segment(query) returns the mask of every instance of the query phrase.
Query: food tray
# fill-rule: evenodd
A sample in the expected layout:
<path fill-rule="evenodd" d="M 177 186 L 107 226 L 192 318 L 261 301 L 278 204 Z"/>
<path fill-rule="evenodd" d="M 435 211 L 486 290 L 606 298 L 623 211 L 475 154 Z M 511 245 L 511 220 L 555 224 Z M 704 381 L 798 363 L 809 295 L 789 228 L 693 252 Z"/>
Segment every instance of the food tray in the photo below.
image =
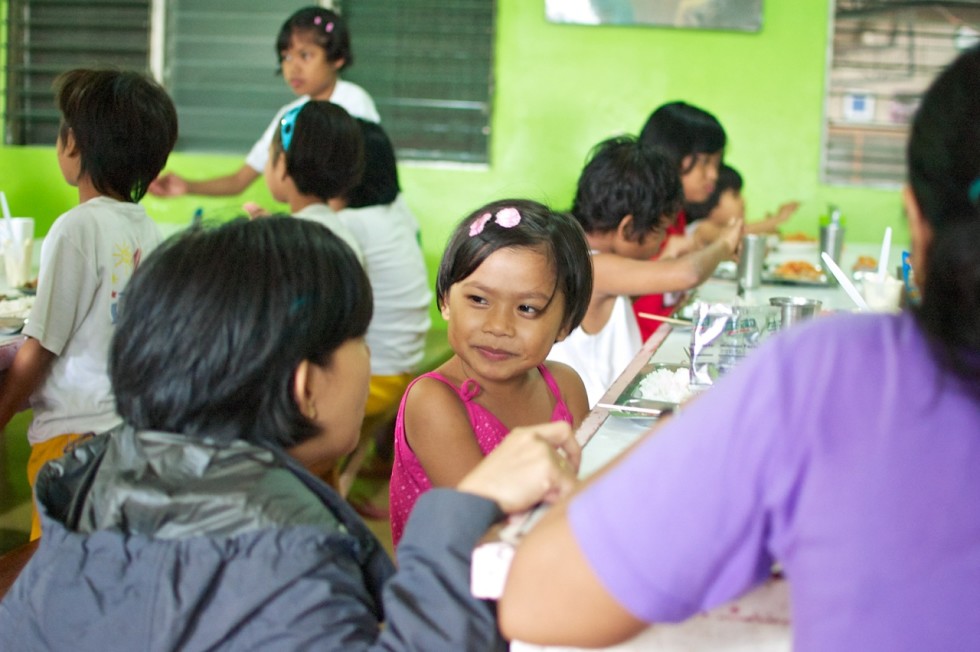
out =
<path fill-rule="evenodd" d="M 647 418 L 663 416 L 671 413 L 680 405 L 674 402 L 653 400 L 635 397 L 641 383 L 646 376 L 658 370 L 663 369 L 674 371 L 678 369 L 689 369 L 689 365 L 685 363 L 660 363 L 648 362 L 636 375 L 616 399 L 613 403 L 600 403 L 596 406 L 604 408 L 617 416 L 630 417 L 643 417 Z"/>
<path fill-rule="evenodd" d="M 777 275 L 772 271 L 767 269 L 762 272 L 761 278 L 762 282 L 767 284 L 799 286 L 806 287 L 830 287 L 830 281 L 827 275 L 823 273 L 817 278 L 811 278 Z"/>

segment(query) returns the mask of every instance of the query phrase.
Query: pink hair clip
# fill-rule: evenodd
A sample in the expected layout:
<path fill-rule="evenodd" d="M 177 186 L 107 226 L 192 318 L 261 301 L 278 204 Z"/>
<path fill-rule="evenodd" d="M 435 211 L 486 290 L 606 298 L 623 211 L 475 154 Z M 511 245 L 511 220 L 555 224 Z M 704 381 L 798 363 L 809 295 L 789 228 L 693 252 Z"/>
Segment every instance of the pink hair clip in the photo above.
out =
<path fill-rule="evenodd" d="M 332 32 L 334 27 L 334 22 L 330 22 L 326 24 L 325 30 L 328 34 Z"/>
<path fill-rule="evenodd" d="M 316 16 L 315 15 L 314 20 L 315 25 L 320 25 L 322 22 L 322 17 L 320 16 Z"/>
<path fill-rule="evenodd" d="M 518 225 L 522 219 L 518 209 L 511 207 L 500 209 L 493 217 L 489 212 L 485 213 L 479 217 L 470 225 L 469 232 L 469 236 L 473 237 L 482 233 L 487 223 L 492 219 L 503 228 L 511 228 Z"/>

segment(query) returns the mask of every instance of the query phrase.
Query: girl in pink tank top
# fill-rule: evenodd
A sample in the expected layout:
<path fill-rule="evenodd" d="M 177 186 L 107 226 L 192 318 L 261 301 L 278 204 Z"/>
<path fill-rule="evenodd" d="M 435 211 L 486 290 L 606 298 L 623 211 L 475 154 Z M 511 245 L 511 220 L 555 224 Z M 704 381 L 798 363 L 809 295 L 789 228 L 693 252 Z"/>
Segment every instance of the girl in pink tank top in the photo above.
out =
<path fill-rule="evenodd" d="M 415 379 L 405 392 L 396 421 L 395 454 L 390 487 L 390 508 L 393 539 L 396 546 L 414 503 L 422 493 L 435 486 L 454 486 L 515 427 L 562 420 L 577 427 L 589 409 L 583 382 L 569 366 L 545 360 L 553 344 L 562 339 L 581 322 L 591 295 L 592 274 L 588 249 L 582 229 L 575 220 L 532 201 L 506 200 L 492 203 L 465 218 L 455 230 L 440 264 L 436 286 L 437 302 L 448 327 L 448 338 L 455 355 L 435 371 Z"/>

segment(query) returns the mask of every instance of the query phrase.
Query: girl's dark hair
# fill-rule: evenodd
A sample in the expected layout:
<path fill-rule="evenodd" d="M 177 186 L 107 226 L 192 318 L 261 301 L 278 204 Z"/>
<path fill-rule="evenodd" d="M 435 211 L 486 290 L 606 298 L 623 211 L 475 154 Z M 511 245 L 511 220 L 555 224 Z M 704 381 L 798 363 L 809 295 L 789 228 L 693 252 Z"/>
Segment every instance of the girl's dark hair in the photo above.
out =
<path fill-rule="evenodd" d="M 466 216 L 452 234 L 439 267 L 436 284 L 437 303 L 441 308 L 446 304 L 451 286 L 467 278 L 494 252 L 506 248 L 525 248 L 543 251 L 551 261 L 556 273 L 556 290 L 562 290 L 565 302 L 562 326 L 570 331 L 578 326 L 586 313 L 592 292 L 592 266 L 585 235 L 578 223 L 568 215 L 555 212 L 542 204 L 530 200 L 508 199 L 491 203 Z M 515 208 L 522 217 L 517 225 L 509 228 L 500 225 L 494 218 L 502 209 Z M 489 215 L 481 231 L 470 236 L 471 225 Z"/>
<path fill-rule="evenodd" d="M 941 364 L 964 380 L 975 395 L 980 396 L 980 248 L 980 89 L 980 48 L 974 47 L 961 55 L 934 81 L 925 94 L 913 121 L 907 150 L 909 183 L 924 219 L 932 228 L 932 239 L 928 250 L 921 304 L 913 310 L 918 322 L 928 337 Z"/>
<path fill-rule="evenodd" d="M 239 439 L 262 445 L 287 448 L 310 438 L 319 428 L 302 414 L 294 399 L 293 376 L 301 360 L 330 365 L 332 353 L 346 341 L 364 335 L 372 315 L 372 291 L 364 271 L 348 245 L 322 225 L 311 221 L 278 216 L 251 221 L 240 219 L 215 228 L 194 229 L 170 238 L 143 261 L 126 288 L 110 351 L 110 374 L 119 414 L 131 426 L 227 441 Z"/>
<path fill-rule="evenodd" d="M 280 66 L 278 71 L 281 75 L 283 53 L 289 49 L 292 37 L 297 32 L 302 32 L 311 36 L 316 43 L 325 50 L 327 62 L 344 61 L 339 70 L 347 69 L 354 63 L 350 40 L 350 34 L 345 20 L 337 13 L 331 10 L 315 6 L 309 6 L 296 11 L 283 23 L 276 40 L 276 52 Z"/>
<path fill-rule="evenodd" d="M 364 169 L 364 150 L 360 127 L 344 108 L 327 101 L 310 100 L 301 108 L 296 116 L 288 151 L 283 152 L 281 129 L 276 129 L 273 138 L 273 155 L 277 157 L 285 154 L 287 172 L 301 193 L 314 196 L 324 201 L 345 195 L 361 180 Z"/>
<path fill-rule="evenodd" d="M 576 194 L 571 213 L 587 233 L 601 233 L 615 230 L 626 215 L 633 215 L 632 226 L 628 236 L 638 242 L 652 233 L 665 228 L 681 207 L 683 193 L 676 166 L 661 150 L 645 147 L 633 136 L 619 136 L 600 142 L 592 151 L 578 182 Z"/>
<path fill-rule="evenodd" d="M 685 213 L 688 224 L 706 217 L 716 208 L 723 193 L 728 190 L 733 190 L 740 194 L 743 187 L 743 178 L 737 170 L 723 163 L 719 168 L 717 181 L 714 189 L 705 202 L 685 204 Z"/>
<path fill-rule="evenodd" d="M 61 115 L 59 137 L 64 145 L 70 130 L 80 157 L 80 171 L 91 179 L 94 186 L 100 193 L 136 203 L 143 198 L 149 185 L 163 168 L 176 141 L 178 132 L 177 113 L 169 96 L 161 86 L 143 74 L 129 71 L 75 69 L 60 75 L 54 82 L 56 103 Z"/>
<path fill-rule="evenodd" d="M 680 168 L 685 157 L 700 154 L 713 154 L 724 150 L 726 143 L 726 134 L 721 124 L 713 115 L 702 109 L 683 102 L 673 102 L 662 105 L 650 115 L 640 134 L 640 141 L 644 146 L 661 148 L 670 156 L 676 167 L 683 174 L 689 170 Z"/>
<path fill-rule="evenodd" d="M 385 132 L 379 124 L 366 120 L 355 118 L 362 135 L 364 154 L 364 172 L 360 183 L 348 193 L 347 202 L 348 207 L 355 208 L 390 204 L 396 199 L 400 191 L 395 153 L 391 142 Z"/>

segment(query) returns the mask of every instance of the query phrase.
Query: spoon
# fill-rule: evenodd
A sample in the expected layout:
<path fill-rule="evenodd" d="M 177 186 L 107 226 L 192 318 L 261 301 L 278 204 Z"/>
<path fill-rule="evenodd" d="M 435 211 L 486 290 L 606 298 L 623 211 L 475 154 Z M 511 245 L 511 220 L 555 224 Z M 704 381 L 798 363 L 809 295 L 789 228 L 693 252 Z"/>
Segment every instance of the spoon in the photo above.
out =
<path fill-rule="evenodd" d="M 860 310 L 866 311 L 870 310 L 870 307 L 847 276 L 828 254 L 827 252 L 822 252 L 821 257 L 827 267 L 847 294 Z"/>
<path fill-rule="evenodd" d="M 890 254 L 892 235 L 892 229 L 889 225 L 885 230 L 879 258 L 879 263 L 877 273 L 879 279 L 883 279 L 886 276 L 888 267 L 888 261 Z"/>

